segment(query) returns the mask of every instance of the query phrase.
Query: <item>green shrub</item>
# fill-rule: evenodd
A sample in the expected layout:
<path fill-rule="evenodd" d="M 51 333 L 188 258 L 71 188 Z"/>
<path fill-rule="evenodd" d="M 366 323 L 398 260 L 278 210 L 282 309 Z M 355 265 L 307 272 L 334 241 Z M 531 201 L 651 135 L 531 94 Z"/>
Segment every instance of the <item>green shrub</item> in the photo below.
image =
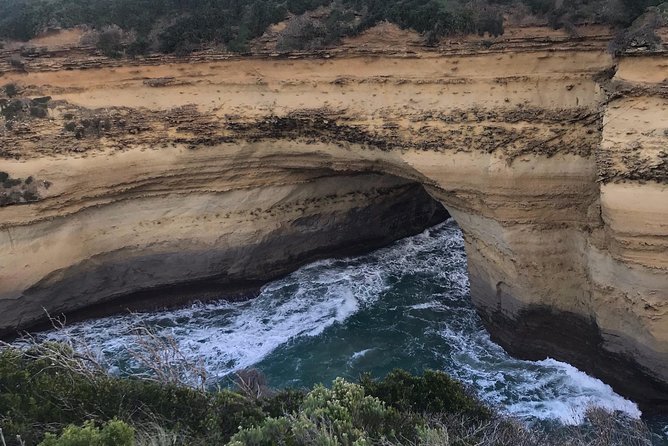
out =
<path fill-rule="evenodd" d="M 387 406 L 377 398 L 366 395 L 362 386 L 337 378 L 329 390 L 320 384 L 306 395 L 299 411 L 279 418 L 267 418 L 258 426 L 245 429 L 233 436 L 229 444 L 235 446 L 268 446 L 278 444 L 303 445 L 341 445 L 346 446 L 374 444 L 380 441 L 417 438 L 417 430 L 411 427 L 407 430 L 397 431 L 403 424 L 398 422 L 400 417 L 396 410 Z"/>
<path fill-rule="evenodd" d="M 68 368 L 47 358 L 33 359 L 17 350 L 7 349 L 0 352 L 0 413 L 4 415 L 0 420 L 0 428 L 13 437 L 19 433 L 28 444 L 36 444 L 46 430 L 71 424 L 80 424 L 89 419 L 105 421 L 115 418 L 136 422 L 152 421 L 154 417 L 163 420 L 167 428 L 187 426 L 189 430 L 199 435 L 207 434 L 207 420 L 211 406 L 211 398 L 208 394 L 189 388 L 133 379 L 117 379 L 101 374 L 91 376 L 74 372 L 72 368 Z M 63 354 L 75 360 L 73 353 L 63 346 Z"/>
<path fill-rule="evenodd" d="M 117 25 L 112 25 L 104 28 L 99 34 L 96 46 L 105 56 L 113 58 L 121 57 L 122 46 L 123 32 Z"/>
<path fill-rule="evenodd" d="M 227 390 L 222 390 L 213 395 L 212 407 L 209 416 L 209 423 L 208 428 L 210 433 L 222 440 L 228 439 L 238 431 L 240 427 L 247 428 L 264 420 L 268 416 L 256 402 L 240 394 Z"/>
<path fill-rule="evenodd" d="M 133 428 L 122 421 L 116 420 L 111 420 L 101 428 L 96 427 L 93 421 L 86 421 L 81 428 L 71 425 L 65 428 L 60 437 L 50 433 L 46 434 L 45 438 L 38 446 L 134 446 L 135 442 L 135 433 Z"/>
<path fill-rule="evenodd" d="M 15 54 L 9 57 L 8 61 L 10 65 L 14 68 L 21 70 L 25 70 L 25 61 L 19 56 Z"/>
<path fill-rule="evenodd" d="M 306 391 L 295 389 L 284 389 L 274 394 L 269 398 L 264 398 L 260 400 L 260 403 L 264 412 L 270 417 L 279 417 L 287 413 L 290 413 L 298 411 L 307 393 Z"/>
<path fill-rule="evenodd" d="M 41 97 L 38 97 L 31 99 L 31 105 L 36 106 L 42 106 L 46 107 L 49 102 L 52 98 L 49 96 L 45 96 Z"/>
<path fill-rule="evenodd" d="M 443 413 L 460 414 L 475 418 L 485 419 L 491 417 L 491 411 L 459 382 L 442 372 L 430 370 L 424 372 L 423 376 L 415 376 L 403 370 L 394 370 L 381 380 L 374 380 L 368 374 L 361 376 L 360 383 L 368 394 L 378 398 L 387 404 L 401 411 L 438 414 Z"/>
<path fill-rule="evenodd" d="M 151 44 L 147 38 L 143 36 L 139 36 L 132 42 L 128 45 L 126 50 L 126 54 L 131 57 L 135 57 L 140 55 L 144 55 L 149 53 L 151 48 Z"/>
<path fill-rule="evenodd" d="M 608 48 L 610 52 L 616 55 L 623 53 L 625 51 L 640 48 L 647 50 L 655 50 L 661 48 L 661 38 L 656 34 L 656 30 L 666 21 L 659 10 L 652 10 L 638 18 L 629 28 L 619 32 L 609 44 Z"/>
<path fill-rule="evenodd" d="M 253 444 L 252 439 L 287 425 L 284 417 L 290 418 L 290 426 L 285 433 L 286 438 L 304 439 L 310 436 L 332 435 L 340 441 L 343 437 L 363 440 L 396 437 L 417 438 L 417 428 L 425 423 L 413 413 L 461 414 L 478 419 L 488 417 L 491 412 L 467 392 L 463 386 L 443 373 L 430 371 L 421 376 L 414 376 L 402 371 L 394 371 L 382 380 L 374 380 L 366 375 L 358 386 L 338 379 L 330 389 L 318 385 L 308 393 L 297 390 L 285 390 L 257 400 L 229 390 L 205 392 L 190 388 L 135 379 L 116 379 L 102 373 L 76 373 L 80 363 L 69 347 L 56 344 L 47 344 L 51 350 L 61 353 L 60 361 L 54 361 L 44 352 L 46 347 L 24 353 L 14 349 L 3 349 L 0 353 L 0 426 L 11 438 L 20 433 L 28 444 L 36 444 L 46 432 L 54 433 L 68 425 L 80 425 L 90 419 L 103 422 L 116 418 L 134 425 L 157 421 L 168 431 L 185 432 L 191 437 L 214 444 L 224 444 L 242 428 L 244 432 L 233 438 Z"/>
<path fill-rule="evenodd" d="M 28 203 L 33 202 L 39 201 L 40 197 L 39 195 L 34 192 L 28 190 L 24 190 L 22 193 L 22 197 L 24 201 Z"/>

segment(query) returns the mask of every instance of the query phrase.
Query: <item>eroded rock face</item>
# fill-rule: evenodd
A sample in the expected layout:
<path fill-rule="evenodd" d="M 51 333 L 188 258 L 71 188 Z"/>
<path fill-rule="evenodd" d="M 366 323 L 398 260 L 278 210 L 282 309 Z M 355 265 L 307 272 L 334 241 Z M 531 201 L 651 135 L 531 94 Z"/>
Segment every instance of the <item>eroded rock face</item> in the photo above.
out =
<path fill-rule="evenodd" d="M 292 271 L 302 264 L 324 257 L 354 254 L 384 246 L 398 238 L 415 234 L 449 217 L 445 209 L 425 192 L 421 185 L 392 176 L 370 174 L 333 176 L 324 169 L 301 175 L 298 183 L 276 184 L 225 191 L 203 186 L 198 190 L 191 189 L 193 184 L 214 181 L 217 175 L 192 173 L 187 180 L 167 186 L 169 174 L 162 165 L 161 175 L 151 179 L 153 186 L 166 188 L 164 192 L 126 198 L 114 194 L 113 201 L 77 212 L 67 217 L 58 217 L 30 225 L 15 227 L 4 233 L 13 249 L 10 261 L 34 265 L 26 275 L 3 261 L 3 268 L 13 268 L 12 280 L 20 288 L 14 292 L 3 288 L 0 303 L 4 332 L 44 320 L 44 309 L 79 317 L 170 305 L 210 297 L 242 298 L 251 294 L 264 283 Z M 36 269 L 43 278 L 34 282 Z"/>
<path fill-rule="evenodd" d="M 426 224 L 436 210 L 419 194 L 418 182 L 451 213 L 465 233 L 472 298 L 493 336 L 505 347 L 522 356 L 564 359 L 599 376 L 648 408 L 667 408 L 668 399 L 668 190 L 666 170 L 667 66 L 662 56 L 622 59 L 616 72 L 602 41 L 590 40 L 581 46 L 525 42 L 503 52 L 459 54 L 434 51 L 408 54 L 335 54 L 330 58 L 205 60 L 165 64 L 153 59 L 124 66 L 63 70 L 57 57 L 28 74 L 6 74 L 5 80 L 20 83 L 24 92 L 51 97 L 48 119 L 30 121 L 2 134 L 0 169 L 18 178 L 34 176 L 52 184 L 35 203 L 0 208 L 0 316 L 0 330 L 12 329 L 39 320 L 44 305 L 52 312 L 69 311 L 144 290 L 184 292 L 178 285 L 201 279 L 238 290 L 274 277 L 317 255 L 342 247 L 375 245 Z"/>

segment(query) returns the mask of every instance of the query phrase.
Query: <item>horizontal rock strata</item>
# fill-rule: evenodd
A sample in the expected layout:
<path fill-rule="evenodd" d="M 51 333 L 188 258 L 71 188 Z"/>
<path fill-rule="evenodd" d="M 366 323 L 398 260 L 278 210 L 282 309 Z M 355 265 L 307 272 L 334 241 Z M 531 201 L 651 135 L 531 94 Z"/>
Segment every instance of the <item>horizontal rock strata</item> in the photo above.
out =
<path fill-rule="evenodd" d="M 515 353 L 532 358 L 551 356 L 590 371 L 651 410 L 668 405 L 668 184 L 666 173 L 666 64 L 660 55 L 613 60 L 599 38 L 580 42 L 560 41 L 544 44 L 516 38 L 510 46 L 482 51 L 412 51 L 371 54 L 336 52 L 319 57 L 165 60 L 134 60 L 131 65 L 86 63 L 60 57 L 33 62 L 29 73 L 7 72 L 2 79 L 19 84 L 22 98 L 50 97 L 47 117 L 27 115 L 0 134 L 0 169 L 15 178 L 33 177 L 48 182 L 36 201 L 0 209 L 0 329 L 7 331 L 39 320 L 43 306 L 54 312 L 68 311 L 147 290 L 153 299 L 197 278 L 238 289 L 281 274 L 303 261 L 340 248 L 381 244 L 423 225 L 436 213 L 420 187 L 445 206 L 464 231 L 473 300 L 494 338 Z"/>

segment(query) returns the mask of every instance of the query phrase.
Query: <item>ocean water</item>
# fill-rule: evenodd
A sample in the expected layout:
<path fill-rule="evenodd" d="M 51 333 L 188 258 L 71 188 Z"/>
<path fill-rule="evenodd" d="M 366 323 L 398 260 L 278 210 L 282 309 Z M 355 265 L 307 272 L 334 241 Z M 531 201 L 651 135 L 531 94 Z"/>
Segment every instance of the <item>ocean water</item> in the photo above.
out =
<path fill-rule="evenodd" d="M 190 360 L 201 363 L 209 375 L 209 382 L 229 383 L 230 372 L 249 367 L 261 369 L 272 387 L 307 387 L 317 383 L 329 383 L 338 375 L 354 380 L 364 371 L 379 377 L 397 367 L 416 373 L 429 369 L 443 370 L 469 385 L 481 398 L 508 413 L 529 421 L 551 420 L 567 424 L 579 424 L 588 406 L 599 406 L 637 418 L 641 414 L 636 404 L 615 393 L 609 386 L 568 364 L 551 359 L 536 362 L 514 359 L 490 339 L 470 301 L 463 238 L 456 224 L 451 220 L 426 231 L 369 254 L 353 258 L 324 260 L 306 266 L 284 278 L 266 285 L 259 296 L 251 301 L 239 303 L 220 301 L 194 305 L 187 308 L 150 313 L 121 315 L 74 324 L 61 330 L 39 334 L 41 338 L 57 340 L 68 339 L 93 350 L 108 364 L 112 373 L 124 375 L 145 373 L 130 353 L 138 341 L 137 326 L 149 326 L 158 334 L 171 337 Z M 654 422 L 655 433 L 668 430 L 660 420 Z"/>

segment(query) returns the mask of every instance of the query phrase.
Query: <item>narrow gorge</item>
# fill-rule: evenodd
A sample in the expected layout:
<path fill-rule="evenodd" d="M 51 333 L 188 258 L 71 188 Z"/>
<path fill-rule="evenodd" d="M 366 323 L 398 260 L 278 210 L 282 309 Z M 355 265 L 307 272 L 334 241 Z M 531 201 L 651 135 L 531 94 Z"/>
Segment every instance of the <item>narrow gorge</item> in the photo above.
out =
<path fill-rule="evenodd" d="M 45 313 L 89 316 L 134 308 L 168 305 L 222 293 L 235 300 L 252 295 L 259 286 L 314 259 L 363 252 L 419 231 L 451 215 L 464 233 L 472 300 L 493 339 L 514 355 L 531 359 L 556 358 L 595 375 L 650 411 L 668 411 L 668 61 L 664 52 L 640 53 L 613 58 L 606 48 L 611 34 L 603 28 L 583 27 L 578 38 L 543 28 L 510 30 L 492 43 L 474 37 L 428 49 L 408 33 L 385 23 L 326 51 L 284 54 L 266 52 L 244 57 L 212 52 L 183 57 L 151 56 L 123 61 L 96 56 L 84 49 L 58 48 L 28 59 L 21 71 L 11 65 L 12 50 L 0 50 L 0 83 L 16 85 L 24 118 L 0 130 L 0 174 L 4 175 L 0 221 L 0 331 L 4 336 L 45 323 Z"/>

